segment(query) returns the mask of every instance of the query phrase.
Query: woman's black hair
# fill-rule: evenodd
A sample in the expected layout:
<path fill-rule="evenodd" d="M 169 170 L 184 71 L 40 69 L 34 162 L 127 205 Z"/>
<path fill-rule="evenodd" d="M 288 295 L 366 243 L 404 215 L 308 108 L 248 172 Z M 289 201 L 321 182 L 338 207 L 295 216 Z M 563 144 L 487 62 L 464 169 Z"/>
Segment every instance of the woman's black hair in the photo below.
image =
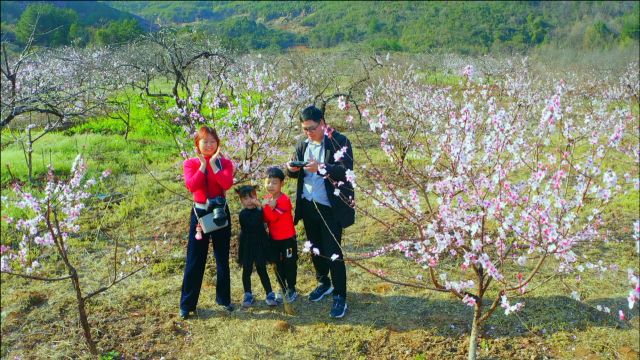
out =
<path fill-rule="evenodd" d="M 303 110 L 300 114 L 300 122 L 303 122 L 307 120 L 312 120 L 317 123 L 321 123 L 320 122 L 323 118 L 323 114 L 322 110 L 313 105 L 311 105 Z"/>
<path fill-rule="evenodd" d="M 255 194 L 258 187 L 257 185 L 243 185 L 235 188 L 235 191 L 241 199 Z"/>
<path fill-rule="evenodd" d="M 285 180 L 285 176 L 283 171 L 280 168 L 276 167 L 271 167 L 267 169 L 267 178 L 277 178 L 283 181 Z"/>

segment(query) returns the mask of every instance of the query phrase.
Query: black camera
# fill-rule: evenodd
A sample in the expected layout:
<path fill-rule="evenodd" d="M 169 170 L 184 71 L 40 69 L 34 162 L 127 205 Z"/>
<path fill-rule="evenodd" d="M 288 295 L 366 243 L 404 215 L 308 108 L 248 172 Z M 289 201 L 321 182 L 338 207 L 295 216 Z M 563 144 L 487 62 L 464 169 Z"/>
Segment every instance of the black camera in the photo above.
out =
<path fill-rule="evenodd" d="M 307 165 L 309 163 L 306 161 L 300 161 L 294 160 L 296 161 L 290 161 L 289 165 L 292 167 L 303 167 Z"/>
<path fill-rule="evenodd" d="M 216 225 L 221 226 L 225 224 L 227 220 L 227 215 L 225 210 L 226 200 L 223 196 L 219 196 L 214 198 L 208 199 L 208 209 L 212 212 L 213 216 L 213 220 Z"/>

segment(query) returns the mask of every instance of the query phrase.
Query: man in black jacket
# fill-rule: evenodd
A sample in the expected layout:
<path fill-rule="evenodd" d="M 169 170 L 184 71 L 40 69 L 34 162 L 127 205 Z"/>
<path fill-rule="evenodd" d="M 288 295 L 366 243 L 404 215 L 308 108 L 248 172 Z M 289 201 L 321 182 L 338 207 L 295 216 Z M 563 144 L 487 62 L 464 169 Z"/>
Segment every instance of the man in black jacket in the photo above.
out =
<path fill-rule="evenodd" d="M 307 163 L 302 166 L 293 162 L 288 162 L 287 175 L 297 179 L 296 205 L 294 222 L 303 221 L 307 238 L 315 249 L 319 249 L 319 254 L 314 252 L 312 259 L 319 284 L 308 296 L 311 301 L 319 301 L 326 295 L 333 293 L 334 302 L 330 313 L 330 317 L 339 318 L 343 317 L 347 310 L 346 297 L 346 270 L 341 247 L 342 230 L 354 223 L 355 211 L 353 207 L 354 193 L 352 185 L 347 179 L 347 173 L 353 171 L 353 154 L 351 145 L 347 137 L 326 126 L 322 111 L 314 106 L 309 106 L 301 112 L 300 119 L 302 129 L 307 136 L 296 145 L 293 161 Z"/>

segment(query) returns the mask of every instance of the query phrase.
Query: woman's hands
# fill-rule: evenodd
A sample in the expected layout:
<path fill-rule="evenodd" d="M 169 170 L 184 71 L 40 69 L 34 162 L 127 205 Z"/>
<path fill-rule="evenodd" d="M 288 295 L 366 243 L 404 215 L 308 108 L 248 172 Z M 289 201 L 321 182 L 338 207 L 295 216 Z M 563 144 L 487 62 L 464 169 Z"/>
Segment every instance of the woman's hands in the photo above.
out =
<path fill-rule="evenodd" d="M 222 168 L 218 166 L 218 164 L 220 162 L 216 161 L 222 158 L 219 147 L 217 150 L 210 159 L 209 162 L 215 174 L 216 173 Z"/>
<path fill-rule="evenodd" d="M 214 171 L 214 172 L 218 172 L 222 168 L 218 167 L 218 163 L 217 160 L 221 159 L 223 157 L 222 156 L 219 150 L 210 158 L 209 163 Z M 198 158 L 200 162 L 200 168 L 199 170 L 204 173 L 206 169 L 207 161 L 202 153 L 197 146 L 196 148 L 195 146 L 195 151 Z"/>
<path fill-rule="evenodd" d="M 195 151 L 199 160 L 200 160 L 200 166 L 199 170 L 204 173 L 206 169 L 206 160 L 204 156 L 201 152 L 198 147 L 195 147 Z"/>

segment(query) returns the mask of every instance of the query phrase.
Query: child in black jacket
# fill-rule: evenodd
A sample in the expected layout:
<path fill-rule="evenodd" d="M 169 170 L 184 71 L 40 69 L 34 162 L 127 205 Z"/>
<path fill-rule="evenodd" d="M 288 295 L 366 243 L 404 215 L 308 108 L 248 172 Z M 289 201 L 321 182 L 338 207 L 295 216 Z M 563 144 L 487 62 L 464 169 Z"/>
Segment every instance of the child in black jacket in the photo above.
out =
<path fill-rule="evenodd" d="M 266 267 L 268 258 L 269 244 L 269 239 L 265 229 L 263 218 L 262 205 L 257 198 L 256 191 L 256 187 L 247 185 L 236 188 L 236 192 L 239 196 L 243 207 L 239 215 L 240 228 L 238 260 L 243 269 L 242 278 L 244 290 L 243 307 L 248 307 L 252 305 L 255 299 L 252 293 L 251 286 L 251 276 L 254 265 L 266 293 L 266 297 L 265 301 L 269 306 L 273 306 L 277 305 L 276 297 L 272 289 Z"/>

